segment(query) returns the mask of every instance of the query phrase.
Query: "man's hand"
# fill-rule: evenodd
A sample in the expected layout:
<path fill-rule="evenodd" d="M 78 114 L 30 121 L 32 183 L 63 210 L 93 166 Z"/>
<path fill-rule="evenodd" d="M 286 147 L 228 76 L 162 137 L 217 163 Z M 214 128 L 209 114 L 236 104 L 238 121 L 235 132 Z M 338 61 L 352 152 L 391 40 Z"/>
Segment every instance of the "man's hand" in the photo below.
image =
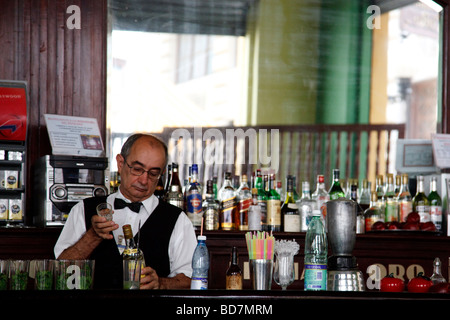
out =
<path fill-rule="evenodd" d="M 141 272 L 140 289 L 190 289 L 190 283 L 191 279 L 182 273 L 177 274 L 173 277 L 169 278 L 160 278 L 157 274 L 155 270 L 150 267 L 144 267 Z"/>
<path fill-rule="evenodd" d="M 103 239 L 107 239 L 108 240 L 113 239 L 113 235 L 110 232 L 119 228 L 119 225 L 117 224 L 113 221 L 107 221 L 106 218 L 98 215 L 93 215 L 91 221 L 93 230 L 94 230 L 96 235 L 101 238 Z"/>
<path fill-rule="evenodd" d="M 160 289 L 159 278 L 155 270 L 150 267 L 146 267 L 141 270 L 140 290 L 141 289 Z"/>

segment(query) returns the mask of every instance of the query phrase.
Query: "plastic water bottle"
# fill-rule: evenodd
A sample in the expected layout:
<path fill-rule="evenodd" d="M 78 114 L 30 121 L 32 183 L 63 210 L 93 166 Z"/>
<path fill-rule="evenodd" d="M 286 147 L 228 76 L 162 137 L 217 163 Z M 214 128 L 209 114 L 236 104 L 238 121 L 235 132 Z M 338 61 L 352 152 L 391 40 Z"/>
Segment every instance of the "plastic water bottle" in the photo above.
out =
<path fill-rule="evenodd" d="M 327 238 L 323 223 L 322 224 L 320 210 L 313 210 L 313 216 L 308 226 L 308 227 L 305 239 L 305 247 L 304 264 L 305 268 L 304 283 L 304 290 L 313 291 L 327 290 L 327 263 L 328 247 Z"/>
<path fill-rule="evenodd" d="M 204 290 L 208 289 L 208 281 L 209 259 L 209 255 L 208 250 L 206 244 L 206 236 L 199 235 L 197 238 L 198 242 L 197 246 L 194 252 L 192 262 L 192 267 L 193 271 L 191 281 L 191 289 Z"/>

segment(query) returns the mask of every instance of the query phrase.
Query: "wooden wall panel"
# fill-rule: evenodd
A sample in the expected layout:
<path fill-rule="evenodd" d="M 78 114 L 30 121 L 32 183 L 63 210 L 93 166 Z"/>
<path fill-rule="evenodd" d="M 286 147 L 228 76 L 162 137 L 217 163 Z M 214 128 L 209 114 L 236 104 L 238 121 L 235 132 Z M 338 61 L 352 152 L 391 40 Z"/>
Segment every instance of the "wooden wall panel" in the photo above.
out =
<path fill-rule="evenodd" d="M 0 79 L 28 81 L 29 101 L 28 164 L 28 177 L 33 164 L 38 157 L 51 153 L 44 117 L 45 113 L 90 117 L 97 119 L 104 140 L 106 136 L 106 70 L 107 0 L 0 0 Z M 81 29 L 69 29 L 66 23 L 71 14 L 66 12 L 69 5 L 76 5 L 80 8 Z M 28 204 L 31 191 L 28 178 L 27 186 Z"/>

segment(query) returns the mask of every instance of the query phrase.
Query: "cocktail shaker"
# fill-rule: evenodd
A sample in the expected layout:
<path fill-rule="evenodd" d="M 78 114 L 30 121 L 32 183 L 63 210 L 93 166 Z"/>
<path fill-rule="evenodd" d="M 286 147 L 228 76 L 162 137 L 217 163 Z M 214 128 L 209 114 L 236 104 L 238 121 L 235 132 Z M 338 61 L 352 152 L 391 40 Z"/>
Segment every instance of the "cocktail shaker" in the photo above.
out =
<path fill-rule="evenodd" d="M 343 256 L 352 255 L 352 252 L 355 245 L 356 237 L 356 202 L 344 198 L 340 198 L 335 200 L 331 200 L 326 203 L 327 207 L 327 219 L 328 237 L 332 251 L 334 256 Z"/>

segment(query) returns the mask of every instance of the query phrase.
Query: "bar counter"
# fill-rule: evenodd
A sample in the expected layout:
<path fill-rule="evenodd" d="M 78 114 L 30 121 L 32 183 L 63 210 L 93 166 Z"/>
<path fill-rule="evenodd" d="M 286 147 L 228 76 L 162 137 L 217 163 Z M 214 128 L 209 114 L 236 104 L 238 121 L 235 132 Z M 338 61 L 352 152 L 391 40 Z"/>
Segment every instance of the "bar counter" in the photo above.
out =
<path fill-rule="evenodd" d="M 275 289 L 268 291 L 242 290 L 238 291 L 212 290 L 197 291 L 191 290 L 143 290 L 129 291 L 117 290 L 99 291 L 95 290 L 47 291 L 28 290 L 24 291 L 0 291 L 0 300 L 5 308 L 12 310 L 20 310 L 20 314 L 29 312 L 34 315 L 63 312 L 72 316 L 84 316 L 96 313 L 103 315 L 120 315 L 122 311 L 141 317 L 145 313 L 158 314 L 157 318 L 178 319 L 185 317 L 193 319 L 207 318 L 211 319 L 234 318 L 255 318 L 264 319 L 286 317 L 304 317 L 313 315 L 326 316 L 366 316 L 389 318 L 400 315 L 402 319 L 409 315 L 417 317 L 421 313 L 428 310 L 427 315 L 441 313 L 450 305 L 450 294 L 428 293 L 383 293 L 375 291 L 367 292 L 308 292 L 296 290 L 289 290 L 283 291 Z"/>

